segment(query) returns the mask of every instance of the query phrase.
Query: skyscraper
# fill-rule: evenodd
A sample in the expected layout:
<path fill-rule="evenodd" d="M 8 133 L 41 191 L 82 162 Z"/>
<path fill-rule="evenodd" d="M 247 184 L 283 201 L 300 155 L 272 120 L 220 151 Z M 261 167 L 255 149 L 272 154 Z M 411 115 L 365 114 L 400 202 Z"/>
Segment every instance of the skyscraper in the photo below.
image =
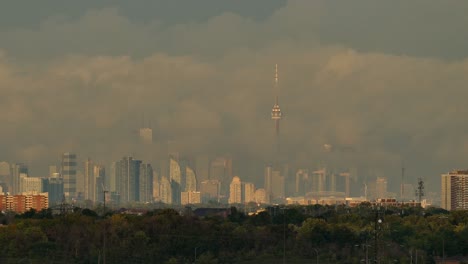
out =
<path fill-rule="evenodd" d="M 10 172 L 11 174 L 10 164 L 7 162 L 2 161 L 1 163 L 0 161 L 0 183 L 2 183 L 6 185 L 7 186 L 9 186 L 8 189 L 11 189 L 11 183 Z"/>
<path fill-rule="evenodd" d="M 312 182 L 313 190 L 319 193 L 326 191 L 326 187 L 325 189 L 326 183 L 326 178 L 327 172 L 326 168 L 323 168 L 312 172 Z"/>
<path fill-rule="evenodd" d="M 139 192 L 139 201 L 142 202 L 152 202 L 153 200 L 153 169 L 151 165 L 149 164 L 141 164 L 140 167 L 140 171 Z"/>
<path fill-rule="evenodd" d="M 180 204 L 180 200 L 181 196 L 180 197 L 182 185 L 182 178 L 181 169 L 179 164 L 174 158 L 170 158 L 169 170 L 172 199 L 171 198 L 172 204 Z"/>
<path fill-rule="evenodd" d="M 187 192 L 193 192 L 197 191 L 197 178 L 195 173 L 194 170 L 189 167 L 186 167 L 186 175 L 185 186 L 184 190 Z"/>
<path fill-rule="evenodd" d="M 456 170 L 443 175 L 442 173 L 441 178 L 442 182 L 441 187 L 441 207 L 446 210 L 468 210 L 468 170 Z"/>
<path fill-rule="evenodd" d="M 77 180 L 76 176 L 77 172 L 77 165 L 76 158 L 77 160 L 76 154 L 67 152 L 62 155 L 61 170 L 61 174 L 63 178 L 64 184 L 64 192 L 65 198 L 69 201 L 70 201 L 76 198 L 76 184 Z"/>
<path fill-rule="evenodd" d="M 139 135 L 141 143 L 142 143 L 145 145 L 151 145 L 153 141 L 153 130 L 150 128 L 140 128 L 139 131 Z"/>
<path fill-rule="evenodd" d="M 272 187 L 271 185 L 272 192 L 271 194 L 273 199 L 281 198 L 285 198 L 285 183 L 284 176 L 282 176 L 280 171 L 276 170 L 272 171 Z"/>
<path fill-rule="evenodd" d="M 218 180 L 204 180 L 206 181 L 202 181 L 200 187 L 200 191 L 202 196 L 202 200 L 205 204 L 206 203 L 210 201 L 219 201 L 220 183 Z"/>
<path fill-rule="evenodd" d="M 239 177 L 238 176 L 234 176 L 236 177 L 233 177 L 230 187 L 229 204 L 243 203 L 242 202 L 242 183 Z"/>
<path fill-rule="evenodd" d="M 167 204 L 172 204 L 172 196 L 173 198 L 172 192 L 172 188 L 170 180 L 165 176 L 163 176 L 161 177 L 160 186 L 160 192 L 159 190 L 160 198 L 161 202 Z"/>
<path fill-rule="evenodd" d="M 387 179 L 384 177 L 377 177 L 376 182 L 376 198 L 387 198 Z"/>
<path fill-rule="evenodd" d="M 232 159 L 228 157 L 217 157 L 217 158 L 211 161 L 210 168 L 210 172 L 209 174 L 210 180 L 218 180 L 220 183 L 220 194 L 221 196 L 225 196 L 229 195 L 229 185 L 232 178 Z"/>
<path fill-rule="evenodd" d="M 61 203 L 63 198 L 64 190 L 63 179 L 59 177 L 59 173 L 57 173 L 52 176 L 47 179 L 46 189 L 45 187 L 43 191 L 48 192 L 49 205 L 55 205 Z"/>
<path fill-rule="evenodd" d="M 96 188 L 94 173 L 94 165 L 93 161 L 89 158 L 84 162 L 84 199 L 86 200 L 95 201 L 95 186 Z"/>
<path fill-rule="evenodd" d="M 134 202 L 139 201 L 139 184 L 140 168 L 141 160 L 135 160 L 131 157 L 125 157 L 116 163 L 116 177 L 120 184 L 120 190 L 117 191 L 120 193 L 120 203 Z"/>
<path fill-rule="evenodd" d="M 18 194 L 20 191 L 20 178 L 21 174 L 25 174 L 26 175 L 28 174 L 28 170 L 27 166 L 21 163 L 17 163 L 15 164 L 11 164 L 11 174 L 10 172 L 11 180 L 11 190 L 9 190 L 10 194 L 13 195 Z"/>
<path fill-rule="evenodd" d="M 195 172 L 197 176 L 197 185 L 200 185 L 202 181 L 208 180 L 209 178 L 209 170 L 210 164 L 208 156 L 197 156 L 195 159 Z"/>
<path fill-rule="evenodd" d="M 255 186 L 254 184 L 249 182 L 245 182 L 244 184 L 243 182 L 244 192 L 243 190 L 244 195 L 244 199 L 243 199 L 245 203 L 254 202 L 255 202 Z"/>
<path fill-rule="evenodd" d="M 94 165 L 93 173 L 94 175 L 94 187 L 92 200 L 95 201 L 103 202 L 104 200 L 104 191 L 109 191 L 106 187 L 105 181 L 106 179 L 105 170 L 104 166 L 100 165 Z"/>
<path fill-rule="evenodd" d="M 38 194 L 43 192 L 44 190 L 44 179 L 42 178 L 33 177 L 29 177 L 25 174 L 21 174 L 20 179 L 20 189 L 19 193 L 26 194 L 24 193 L 31 194 Z"/>
<path fill-rule="evenodd" d="M 295 180 L 295 195 L 304 195 L 312 190 L 311 183 L 309 176 L 309 174 L 308 169 L 298 169 L 296 173 Z"/>

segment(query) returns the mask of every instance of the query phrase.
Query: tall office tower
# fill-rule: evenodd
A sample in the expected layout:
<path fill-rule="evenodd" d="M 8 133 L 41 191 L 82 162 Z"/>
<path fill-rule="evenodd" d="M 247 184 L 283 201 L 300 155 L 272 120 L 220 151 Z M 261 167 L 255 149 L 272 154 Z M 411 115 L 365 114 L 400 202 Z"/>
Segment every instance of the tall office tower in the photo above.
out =
<path fill-rule="evenodd" d="M 95 181 L 94 187 L 92 201 L 103 202 L 104 200 L 104 191 L 108 191 L 108 190 L 105 184 L 106 175 L 105 174 L 105 170 L 104 166 L 100 165 L 94 165 L 93 171 L 94 177 L 94 183 Z"/>
<path fill-rule="evenodd" d="M 276 96 L 276 100 L 271 112 L 271 119 L 275 121 L 275 132 L 276 140 L 275 138 L 276 147 L 275 154 L 279 156 L 279 141 L 280 125 L 280 121 L 282 117 L 282 113 L 279 104 L 279 96 L 278 75 L 278 67 L 276 63 L 275 67 L 275 71 L 274 84 Z M 276 157 L 277 160 L 280 157 Z"/>
<path fill-rule="evenodd" d="M 153 142 L 153 130 L 150 128 L 140 128 L 139 130 L 139 134 L 140 142 L 145 145 L 151 145 Z"/>
<path fill-rule="evenodd" d="M 376 182 L 376 198 L 387 198 L 387 179 L 384 177 L 377 177 Z"/>
<path fill-rule="evenodd" d="M 258 204 L 266 204 L 270 203 L 270 202 L 266 193 L 265 189 L 261 188 L 262 189 L 257 189 L 255 192 L 255 202 Z"/>
<path fill-rule="evenodd" d="M 77 165 L 76 158 L 77 160 L 76 154 L 72 153 L 64 153 L 62 156 L 61 169 L 61 173 L 64 183 L 64 193 L 66 200 L 70 201 L 76 198 L 76 194 L 77 172 Z"/>
<path fill-rule="evenodd" d="M 275 170 L 273 171 L 272 172 L 272 178 L 271 185 L 272 195 L 271 197 L 275 199 L 280 198 L 285 198 L 285 181 L 283 176 L 282 176 L 280 171 Z"/>
<path fill-rule="evenodd" d="M 295 180 L 295 191 L 294 189 L 295 195 L 297 195 L 302 196 L 311 191 L 312 191 L 311 181 L 309 176 L 309 172 L 308 169 L 299 169 L 296 173 Z"/>
<path fill-rule="evenodd" d="M 85 200 L 96 201 L 94 200 L 95 196 L 95 182 L 94 167 L 94 163 L 89 157 L 84 163 L 84 182 L 83 195 Z"/>
<path fill-rule="evenodd" d="M 20 193 L 20 175 L 23 174 L 27 175 L 28 174 L 28 170 L 27 166 L 21 163 L 17 163 L 15 164 L 11 164 L 11 174 L 10 172 L 11 178 L 11 189 L 10 194 L 13 195 Z"/>
<path fill-rule="evenodd" d="M 160 192 L 159 190 L 160 195 L 160 199 L 162 203 L 168 204 L 172 204 L 172 196 L 173 198 L 172 192 L 172 188 L 170 180 L 165 176 L 163 176 L 161 177 L 160 186 Z"/>
<path fill-rule="evenodd" d="M 327 172 L 325 168 L 324 168 L 314 171 L 313 172 L 312 178 L 313 182 L 312 184 L 313 186 L 313 190 L 320 193 L 326 191 L 325 187 L 326 185 L 326 178 Z"/>
<path fill-rule="evenodd" d="M 50 205 L 56 205 L 61 203 L 62 201 L 63 196 L 64 192 L 64 185 L 63 180 L 58 173 L 57 173 L 47 179 L 46 189 L 45 187 L 44 192 L 48 192 L 49 204 Z"/>
<path fill-rule="evenodd" d="M 339 182 L 340 190 L 338 191 L 344 191 L 346 197 L 350 197 L 350 177 L 351 173 L 349 172 L 343 172 L 338 175 L 340 176 L 339 179 L 341 179 L 337 182 Z M 345 186 L 342 186 L 343 185 Z"/>
<path fill-rule="evenodd" d="M 200 186 L 201 182 L 209 179 L 209 170 L 210 164 L 208 156 L 197 156 L 195 159 L 195 172 L 197 176 L 197 185 Z"/>
<path fill-rule="evenodd" d="M 446 174 L 441 174 L 441 207 L 446 210 L 468 210 L 468 170 L 456 170 L 450 172 Z"/>
<path fill-rule="evenodd" d="M 153 170 L 151 165 L 149 164 L 141 164 L 140 167 L 140 180 L 139 193 L 140 197 L 139 201 L 145 203 L 154 201 L 153 200 Z"/>
<path fill-rule="evenodd" d="M 243 191 L 244 195 L 243 199 L 245 203 L 254 202 L 255 202 L 255 185 L 252 183 L 247 182 L 243 183 Z"/>
<path fill-rule="evenodd" d="M 218 180 L 206 180 L 201 182 L 200 189 L 201 194 L 203 203 L 206 203 L 210 201 L 219 201 L 220 183 Z"/>
<path fill-rule="evenodd" d="M 6 186 L 11 186 L 10 169 L 10 164 L 7 162 L 3 162 L 0 162 L 0 183 L 4 183 Z M 10 189 L 12 187 L 8 188 Z"/>
<path fill-rule="evenodd" d="M 239 177 L 238 176 L 234 176 L 236 177 L 233 177 L 230 187 L 229 204 L 243 203 L 242 202 L 242 183 Z"/>
<path fill-rule="evenodd" d="M 179 164 L 175 159 L 171 158 L 170 159 L 169 171 L 171 187 L 172 199 L 172 204 L 180 204 L 180 196 L 182 185 L 182 176 L 181 169 Z"/>
<path fill-rule="evenodd" d="M 108 184 L 110 190 L 108 190 L 112 192 L 116 192 L 119 190 L 120 186 L 120 182 L 117 180 L 116 175 L 116 162 L 112 162 L 110 166 L 110 170 Z"/>
<path fill-rule="evenodd" d="M 210 168 L 210 175 L 209 173 L 210 180 L 217 180 L 221 183 L 220 190 L 220 195 L 223 196 L 229 195 L 229 185 L 232 178 L 233 177 L 232 173 L 232 159 L 228 157 L 219 157 L 211 161 Z"/>
<path fill-rule="evenodd" d="M 186 173 L 185 188 L 184 188 L 186 192 L 193 192 L 197 191 L 197 178 L 195 172 L 190 167 L 186 167 Z"/>
<path fill-rule="evenodd" d="M 335 192 L 336 192 L 336 183 L 337 179 L 336 178 L 336 174 L 334 173 L 330 173 L 328 177 L 328 191 Z"/>
<path fill-rule="evenodd" d="M 117 191 L 120 193 L 120 202 L 123 203 L 134 202 L 139 201 L 139 194 L 138 192 L 139 184 L 140 168 L 141 160 L 135 160 L 131 157 L 125 157 L 116 163 L 116 177 L 120 183 L 120 190 Z"/>
<path fill-rule="evenodd" d="M 160 181 L 158 172 L 155 170 L 153 170 L 153 191 L 152 193 L 154 202 L 155 201 L 160 201 Z"/>
<path fill-rule="evenodd" d="M 10 174 L 10 164 L 7 162 L 3 161 L 1 162 L 0 163 L 0 176 L 9 176 Z"/>

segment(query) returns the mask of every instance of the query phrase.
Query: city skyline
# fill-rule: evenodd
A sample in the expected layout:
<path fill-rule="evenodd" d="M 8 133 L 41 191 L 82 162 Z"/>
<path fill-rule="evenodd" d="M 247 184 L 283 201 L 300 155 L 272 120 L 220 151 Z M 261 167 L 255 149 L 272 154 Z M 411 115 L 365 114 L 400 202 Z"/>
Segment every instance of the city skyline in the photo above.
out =
<path fill-rule="evenodd" d="M 96 3 L 88 1 L 66 5 L 47 0 L 29 4 L 31 9 L 11 2 L 0 10 L 0 121 L 2 127 L 0 134 L 0 161 L 27 165 L 32 175 L 45 176 L 51 163 L 59 167 L 62 153 L 73 152 L 84 160 L 87 156 L 109 168 L 111 163 L 132 155 L 154 165 L 167 153 L 165 144 L 169 141 L 177 142 L 182 154 L 194 157 L 206 155 L 212 158 L 230 155 L 236 163 L 233 174 L 258 185 L 264 181 L 263 168 L 274 159 L 271 147 L 275 137 L 270 112 L 275 95 L 272 88 L 272 66 L 279 64 L 281 72 L 281 107 L 285 114 L 281 121 L 281 152 L 294 169 L 320 170 L 323 164 L 342 169 L 357 168 L 388 179 L 389 189 L 399 194 L 402 160 L 405 165 L 405 182 L 415 184 L 417 178 L 424 177 L 428 191 L 440 191 L 440 173 L 468 167 L 465 157 L 468 153 L 465 118 L 467 109 L 465 104 L 468 62 L 467 37 L 460 25 L 468 24 L 465 14 L 468 3 L 411 2 L 397 1 L 391 4 L 366 1 L 339 4 L 326 1 L 269 1 L 265 3 L 240 2 L 236 5 L 203 0 L 197 5 L 185 3 L 191 12 L 176 12 L 178 5 L 138 4 L 130 5 L 123 1 Z M 152 128 L 141 127 L 140 117 L 144 112 Z M 142 142 L 151 142 L 151 149 L 138 154 Z"/>

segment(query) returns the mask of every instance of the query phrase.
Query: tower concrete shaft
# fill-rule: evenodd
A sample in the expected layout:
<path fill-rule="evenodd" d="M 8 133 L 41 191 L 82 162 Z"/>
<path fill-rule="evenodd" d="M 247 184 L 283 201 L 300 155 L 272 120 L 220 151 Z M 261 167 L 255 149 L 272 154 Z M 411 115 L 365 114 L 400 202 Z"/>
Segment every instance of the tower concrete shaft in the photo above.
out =
<path fill-rule="evenodd" d="M 271 116 L 272 120 L 276 121 L 275 122 L 275 130 L 277 138 L 279 136 L 280 126 L 280 121 L 282 117 L 282 113 L 279 104 L 279 99 L 278 92 L 279 94 L 278 87 L 278 67 L 276 63 L 275 68 L 275 79 L 274 77 L 275 82 L 274 87 L 275 85 L 275 91 L 277 94 L 275 103 L 272 109 Z"/>

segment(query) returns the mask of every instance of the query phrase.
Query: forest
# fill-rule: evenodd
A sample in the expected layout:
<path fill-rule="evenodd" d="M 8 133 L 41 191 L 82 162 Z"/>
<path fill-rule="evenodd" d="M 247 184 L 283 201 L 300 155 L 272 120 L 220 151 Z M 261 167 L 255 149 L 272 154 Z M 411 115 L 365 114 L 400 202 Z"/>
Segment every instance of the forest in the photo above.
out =
<path fill-rule="evenodd" d="M 215 215 L 203 217 L 196 216 L 191 210 L 179 211 L 172 209 L 155 209 L 140 215 L 126 214 L 119 211 L 109 211 L 104 214 L 88 209 L 76 209 L 66 214 L 54 214 L 50 209 L 37 212 L 33 210 L 20 214 L 5 212 L 0 215 L 0 263 L 189 263 L 376 263 L 434 263 L 435 257 L 445 258 L 468 255 L 468 211 L 447 211 L 436 208 L 384 208 L 365 203 L 357 207 L 311 205 L 307 206 L 279 206 L 269 207 L 254 214 L 246 214 L 234 207 L 229 208 L 226 216 Z"/>

